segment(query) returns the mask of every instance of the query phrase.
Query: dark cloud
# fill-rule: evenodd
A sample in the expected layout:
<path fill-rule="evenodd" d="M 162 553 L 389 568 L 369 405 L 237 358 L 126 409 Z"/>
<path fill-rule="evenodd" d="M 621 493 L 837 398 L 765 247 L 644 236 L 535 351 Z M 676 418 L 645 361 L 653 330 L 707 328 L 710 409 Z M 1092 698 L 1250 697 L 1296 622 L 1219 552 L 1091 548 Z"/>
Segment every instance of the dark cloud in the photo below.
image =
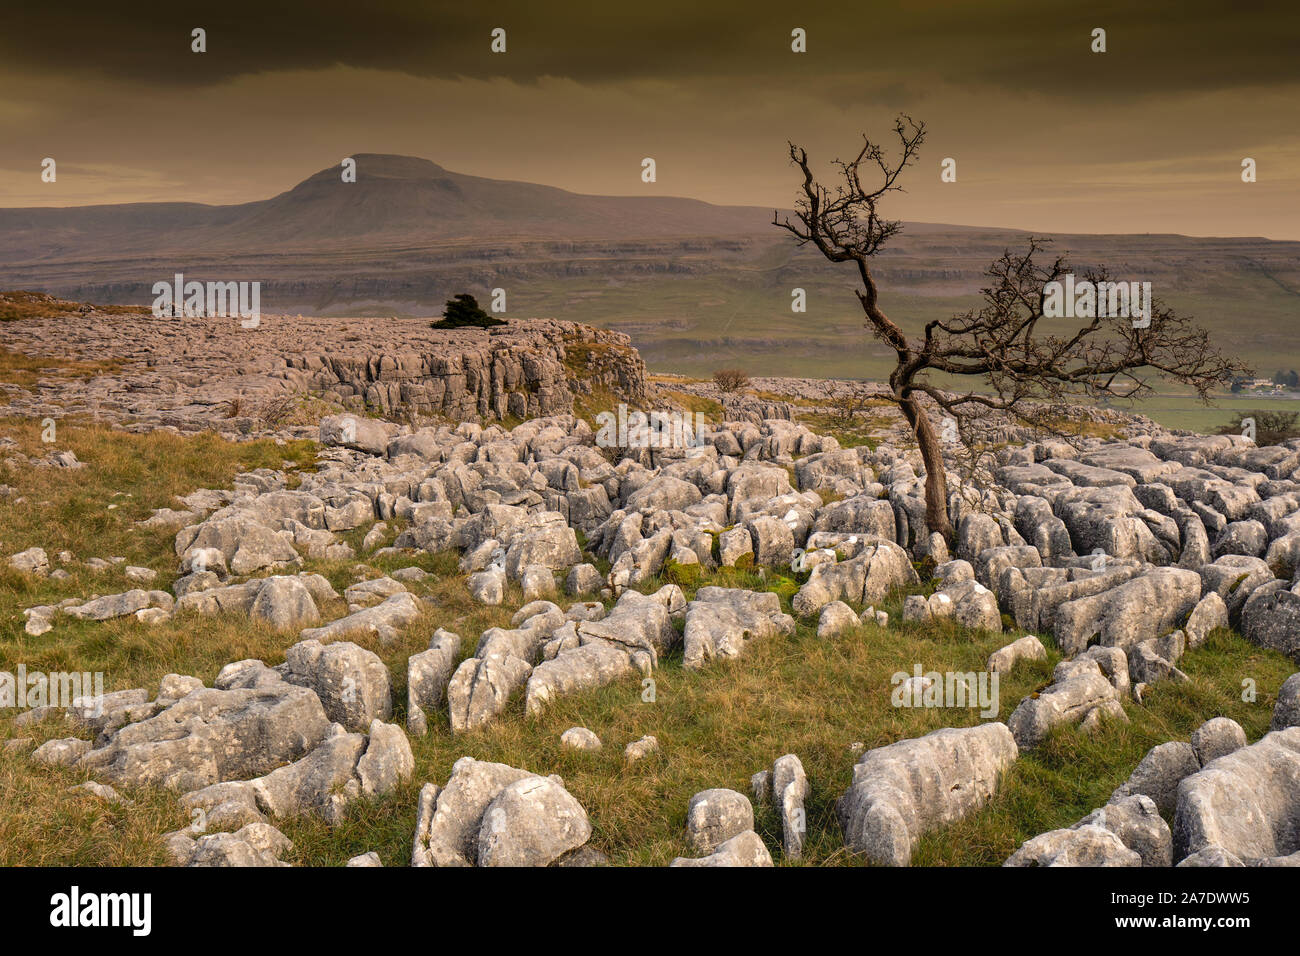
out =
<path fill-rule="evenodd" d="M 1172 232 L 1300 238 L 1300 131 L 1294 106 L 1300 89 L 1300 16 L 1292 0 L 1233 6 L 1218 0 L 1031 0 L 813 4 L 657 0 L 588 4 L 533 0 L 490 4 L 323 0 L 289 9 L 271 2 L 15 3 L 0 11 L 0 206 L 175 200 L 224 203 L 266 198 L 356 151 L 424 156 L 459 172 L 549 184 L 587 193 L 681 195 L 729 204 L 785 205 L 793 198 L 785 141 L 797 140 L 820 164 L 857 147 L 863 131 L 887 132 L 895 112 L 907 111 L 930 127 L 924 156 L 892 214 L 903 218 L 1063 232 Z M 808 30 L 808 54 L 791 54 L 788 35 L 795 25 Z M 489 32 L 499 25 L 509 31 L 506 55 L 489 52 Z M 190 30 L 207 28 L 209 53 L 190 54 Z M 959 182 L 941 184 L 938 162 L 956 157 Z M 43 156 L 60 160 L 57 185 L 38 176 Z M 1258 184 L 1239 180 L 1245 156 L 1259 160 Z M 1089 52 L 1093 28 L 1107 29 L 1108 53 Z M 658 160 L 658 183 L 640 181 L 640 160 Z"/>
<path fill-rule="evenodd" d="M 1008 91 L 1027 89 L 1062 91 L 1080 99 L 1139 96 L 1160 92 L 1288 83 L 1299 80 L 1300 8 L 1291 0 L 1236 6 L 1217 0 L 1175 0 L 1080 2 L 935 0 L 887 5 L 868 3 L 799 6 L 767 0 L 715 3 L 656 0 L 644 3 L 600 4 L 507 0 L 491 4 L 322 0 L 293 8 L 246 0 L 177 4 L 172 0 L 118 4 L 79 0 L 25 4 L 0 15 L 0 57 L 33 73 L 92 73 L 134 81 L 184 86 L 208 84 L 250 73 L 344 65 L 402 71 L 419 76 L 502 76 L 525 81 L 552 74 L 590 82 L 748 75 L 760 84 L 797 82 L 810 76 L 891 74 L 901 83 L 924 83 L 927 78 L 986 84 Z M 789 53 L 790 30 L 797 25 L 808 29 L 809 54 L 800 57 Z M 498 25 L 508 30 L 508 54 L 492 55 L 488 32 Z M 1092 28 L 1107 29 L 1108 51 L 1103 58 L 1089 52 Z M 190 30 L 197 25 L 208 31 L 208 53 L 190 53 Z M 865 92 L 849 86 L 831 92 L 852 102 Z"/>

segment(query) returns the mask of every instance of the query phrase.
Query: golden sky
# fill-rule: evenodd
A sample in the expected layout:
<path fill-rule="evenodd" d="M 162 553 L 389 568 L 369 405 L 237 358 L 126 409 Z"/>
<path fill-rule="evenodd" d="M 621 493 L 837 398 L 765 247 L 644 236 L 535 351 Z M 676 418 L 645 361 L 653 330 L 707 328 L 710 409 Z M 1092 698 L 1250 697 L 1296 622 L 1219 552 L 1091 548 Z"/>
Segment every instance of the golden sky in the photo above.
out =
<path fill-rule="evenodd" d="M 507 3 L 263 2 L 103 4 L 74 0 L 0 12 L 0 207 L 151 201 L 240 202 L 266 198 L 357 152 L 420 155 L 456 172 L 543 183 L 585 193 L 679 195 L 725 204 L 789 206 L 798 181 L 788 163 L 785 142 L 793 139 L 821 161 L 855 152 L 863 131 L 885 137 L 898 111 L 924 121 L 931 132 L 920 159 L 886 212 L 895 218 L 1059 232 L 1173 233 L 1300 239 L 1300 6 L 1293 1 L 1238 5 L 1190 0 L 935 2 L 795 5 L 775 2 Z M 192 28 L 207 30 L 207 53 L 190 52 Z M 957 182 L 940 182 L 940 160 L 956 159 Z M 656 159 L 658 182 L 641 182 L 642 158 Z M 57 160 L 57 183 L 40 181 L 45 156 Z M 807 53 L 791 52 L 791 30 L 807 31 Z M 492 54 L 490 32 L 506 29 L 506 53 Z M 1241 182 L 1241 162 L 1256 160 L 1258 182 Z M 1092 53 L 1092 30 L 1106 29 L 1106 53 Z"/>

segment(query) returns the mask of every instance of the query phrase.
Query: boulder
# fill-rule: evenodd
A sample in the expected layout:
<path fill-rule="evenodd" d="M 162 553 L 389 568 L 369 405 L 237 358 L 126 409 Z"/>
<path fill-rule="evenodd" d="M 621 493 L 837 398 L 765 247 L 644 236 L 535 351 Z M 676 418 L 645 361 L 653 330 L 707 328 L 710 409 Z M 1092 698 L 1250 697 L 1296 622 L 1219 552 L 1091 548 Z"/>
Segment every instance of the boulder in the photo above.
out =
<path fill-rule="evenodd" d="M 319 698 L 329 719 L 352 731 L 365 731 L 375 719 L 388 720 L 393 712 L 390 675 L 382 660 L 374 653 L 350 642 L 323 644 L 315 639 L 297 643 L 287 649 L 283 672 L 284 680 L 291 684 L 311 688 Z"/>
<path fill-rule="evenodd" d="M 1285 680 L 1279 689 L 1269 729 L 1275 731 L 1285 729 L 1289 727 L 1300 727 L 1300 673 L 1292 675 Z"/>
<path fill-rule="evenodd" d="M 413 866 L 546 865 L 587 840 L 591 826 L 581 806 L 565 791 L 558 777 L 547 778 L 505 765 L 463 757 L 455 763 L 445 788 L 429 784 L 421 791 L 412 859 Z"/>
<path fill-rule="evenodd" d="M 504 598 L 504 591 L 506 583 L 506 574 L 503 568 L 495 565 L 485 570 L 470 575 L 467 581 L 467 588 L 472 598 L 482 604 L 493 606 L 501 604 Z"/>
<path fill-rule="evenodd" d="M 77 619 L 99 621 L 135 614 L 139 611 L 155 605 L 170 609 L 174 603 L 171 595 L 162 591 L 147 591 L 140 589 L 134 589 L 123 593 L 100 597 L 79 605 L 71 605 L 63 608 L 64 613 Z"/>
<path fill-rule="evenodd" d="M 806 819 L 805 802 L 810 793 L 810 786 L 801 762 L 795 754 L 787 754 L 777 759 L 774 763 L 769 782 L 771 787 L 773 803 L 782 821 L 783 851 L 786 858 L 792 860 L 800 860 L 806 836 Z"/>
<path fill-rule="evenodd" d="M 50 566 L 49 558 L 45 550 L 39 547 L 33 547 L 12 555 L 8 559 L 9 566 L 18 572 L 40 576 L 48 574 Z"/>
<path fill-rule="evenodd" d="M 381 457 L 387 453 L 390 442 L 398 428 L 390 423 L 354 415 L 337 415 L 324 417 L 320 423 L 319 441 L 324 445 L 346 447 Z"/>
<path fill-rule="evenodd" d="M 1072 655 L 1083 651 L 1094 638 L 1099 638 L 1102 645 L 1127 648 L 1150 638 L 1155 638 L 1181 625 L 1201 599 L 1201 577 L 1194 572 L 1175 568 L 1157 568 L 1100 594 L 1067 602 L 1058 608 L 1055 617 L 1055 634 L 1062 653 Z"/>
<path fill-rule="evenodd" d="M 304 582 L 295 576 L 272 576 L 259 588 L 250 608 L 249 615 L 252 619 L 264 621 L 276 630 L 299 630 L 318 622 L 320 613 L 310 591 Z"/>
<path fill-rule="evenodd" d="M 440 628 L 433 633 L 428 650 L 409 656 L 407 668 L 408 705 L 407 710 L 407 730 L 414 735 L 423 736 L 428 731 L 428 714 L 441 708 L 445 700 L 448 683 L 457 663 L 462 640 L 458 635 Z"/>
<path fill-rule="evenodd" d="M 1300 594 L 1284 588 L 1280 581 L 1257 589 L 1246 601 L 1241 615 L 1241 632 L 1245 638 L 1262 647 L 1278 651 L 1300 664 Z"/>
<path fill-rule="evenodd" d="M 1042 742 L 1053 727 L 1063 724 L 1077 724 L 1083 721 L 1093 710 L 1118 700 L 1119 693 L 1103 673 L 1096 661 L 1083 660 L 1058 664 L 1053 676 L 1053 683 L 1044 690 L 1023 699 L 1006 723 L 1020 749 L 1032 749 Z"/>
<path fill-rule="evenodd" d="M 1208 765 L 1211 761 L 1246 746 L 1247 740 L 1244 730 L 1236 721 L 1226 717 L 1216 717 L 1207 721 L 1192 733 L 1190 740 L 1191 745 L 1201 766 Z"/>
<path fill-rule="evenodd" d="M 1172 865 L 1172 834 L 1153 800 L 1143 795 L 1135 794 L 1120 799 L 1094 811 L 1075 824 L 1075 829 L 1097 826 L 1108 830 L 1115 834 L 1128 849 L 1138 853 L 1141 858 L 1141 865 L 1167 867 Z"/>
<path fill-rule="evenodd" d="M 745 527 L 750 532 L 755 565 L 786 568 L 790 565 L 795 545 L 795 537 L 788 523 L 771 515 L 759 515 L 748 518 Z"/>
<path fill-rule="evenodd" d="M 624 750 L 625 762 L 629 764 L 642 760 L 654 753 L 658 753 L 660 748 L 657 738 L 652 735 L 645 735 L 637 740 L 627 744 Z"/>
<path fill-rule="evenodd" d="M 411 777 L 414 771 L 414 757 L 407 737 L 400 727 L 374 719 L 369 726 L 366 750 L 357 762 L 356 771 L 363 795 L 374 796 L 389 793 Z"/>
<path fill-rule="evenodd" d="M 1201 768 L 1196 751 L 1190 742 L 1171 741 L 1151 748 L 1127 780 L 1113 792 L 1109 802 L 1115 803 L 1133 795 L 1143 795 L 1150 798 L 1161 812 L 1170 813 L 1174 811 L 1177 801 L 1178 787 L 1183 779 L 1198 772 Z"/>
<path fill-rule="evenodd" d="M 383 645 L 397 641 L 400 631 L 415 621 L 421 613 L 421 604 L 415 596 L 406 591 L 393 595 L 376 606 L 360 610 L 322 626 L 303 630 L 299 635 L 302 640 L 316 640 L 323 643 L 360 635 L 375 635 Z"/>
<path fill-rule="evenodd" d="M 1036 636 L 1031 635 L 1019 639 L 999 649 L 988 657 L 987 668 L 991 673 L 1008 673 L 1020 660 L 1038 661 L 1047 659 L 1046 649 Z"/>
<path fill-rule="evenodd" d="M 800 617 L 811 617 L 832 601 L 841 600 L 851 604 L 879 604 L 899 588 L 919 584 L 919 579 L 906 552 L 895 543 L 876 538 L 866 541 L 861 553 L 843 562 L 818 564 L 792 600 L 792 608 Z"/>
<path fill-rule="evenodd" d="M 599 590 L 603 582 L 600 572 L 591 564 L 583 563 L 572 566 L 566 578 L 565 591 L 571 595 L 577 595 L 594 593 Z"/>
<path fill-rule="evenodd" d="M 184 833 L 172 834 L 168 844 L 177 865 L 193 867 L 277 867 L 290 865 L 280 858 L 293 850 L 293 843 L 278 830 L 263 821 L 249 824 L 232 833 L 215 833 L 193 838 Z"/>
<path fill-rule="evenodd" d="M 511 695 L 524 686 L 533 669 L 527 661 L 511 654 L 500 657 L 470 657 L 461 662 L 451 677 L 446 692 L 452 733 L 460 733 L 476 729 L 486 724 L 503 712 Z"/>
<path fill-rule="evenodd" d="M 653 511 L 684 511 L 701 500 L 702 496 L 698 487 L 690 482 L 668 475 L 660 474 L 628 496 L 625 505 L 626 510 Z"/>
<path fill-rule="evenodd" d="M 92 742 L 76 737 L 69 737 L 49 740 L 34 749 L 30 756 L 31 761 L 48 766 L 61 767 L 71 766 L 91 750 Z"/>
<path fill-rule="evenodd" d="M 792 636 L 796 627 L 793 618 L 782 612 L 778 595 L 771 592 L 755 592 L 744 589 L 708 586 L 698 589 L 694 599 L 686 606 L 683 667 L 690 669 L 700 669 L 711 659 L 736 657 L 742 654 L 750 640 Z M 856 616 L 849 610 L 853 625 L 857 623 Z"/>
<path fill-rule="evenodd" d="M 772 858 L 761 838 L 750 829 L 735 836 L 721 844 L 709 856 L 698 858 L 676 858 L 669 864 L 673 867 L 773 867 Z"/>
<path fill-rule="evenodd" d="M 583 751 L 596 751 L 602 748 L 602 743 L 600 739 L 595 733 L 584 727 L 573 727 L 566 730 L 561 736 L 560 740 L 562 746 L 571 749 Z"/>
<path fill-rule="evenodd" d="M 722 844 L 743 832 L 754 830 L 754 815 L 752 806 L 745 796 L 733 790 L 719 788 L 702 791 L 694 795 L 689 802 L 687 813 L 687 837 L 693 848 L 699 853 L 709 855 Z"/>
<path fill-rule="evenodd" d="M 1228 627 L 1229 621 L 1228 608 L 1222 598 L 1216 592 L 1210 591 L 1196 605 L 1183 628 L 1188 649 L 1194 649 L 1204 644 L 1211 632 L 1217 629 Z"/>
<path fill-rule="evenodd" d="M 834 601 L 822 608 L 817 627 L 817 637 L 824 639 L 829 639 L 838 637 L 856 628 L 860 624 L 857 615 L 848 605 L 840 601 Z"/>
<path fill-rule="evenodd" d="M 1041 834 L 1024 843 L 1003 865 L 1011 867 L 1139 867 L 1143 864 L 1141 855 L 1127 847 L 1115 833 L 1101 826 L 1085 826 L 1076 828 L 1060 829 Z"/>
<path fill-rule="evenodd" d="M 533 775 L 508 784 L 492 800 L 484 812 L 482 825 L 478 831 L 477 866 L 542 867 L 550 864 L 566 853 L 583 845 L 590 838 L 592 830 L 585 810 L 563 786 L 558 777 L 542 777 Z"/>
<path fill-rule="evenodd" d="M 227 684 L 218 675 L 219 687 L 197 689 L 151 718 L 122 726 L 103 746 L 84 754 L 77 765 L 114 784 L 129 786 L 158 786 L 186 792 L 227 780 L 245 780 L 297 759 L 319 745 L 331 726 L 320 700 L 313 690 L 284 682 L 257 661 L 258 668 L 247 667 Z"/>
<path fill-rule="evenodd" d="M 1184 779 L 1178 786 L 1174 827 L 1175 858 L 1181 859 L 1213 844 L 1244 860 L 1284 856 L 1300 851 L 1300 727 L 1271 732 L 1258 742 L 1222 756 Z"/>
<path fill-rule="evenodd" d="M 920 738 L 906 740 L 864 753 L 855 766 L 852 784 L 836 805 L 848 849 L 884 865 L 907 866 L 920 836 L 933 828 L 951 823 L 984 806 L 996 790 L 1002 775 L 1016 758 L 1019 750 L 1009 729 L 1002 723 L 990 723 L 962 729 L 943 728 Z"/>

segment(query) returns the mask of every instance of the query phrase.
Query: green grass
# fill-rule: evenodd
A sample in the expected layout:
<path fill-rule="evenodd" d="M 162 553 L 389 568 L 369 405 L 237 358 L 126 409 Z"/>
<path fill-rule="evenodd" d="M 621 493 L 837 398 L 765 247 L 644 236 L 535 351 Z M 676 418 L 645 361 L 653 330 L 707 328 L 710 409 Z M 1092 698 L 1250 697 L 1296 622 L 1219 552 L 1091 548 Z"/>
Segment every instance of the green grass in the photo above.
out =
<path fill-rule="evenodd" d="M 1249 414 L 1255 410 L 1283 411 L 1287 412 L 1300 411 L 1300 401 L 1295 400 L 1223 395 L 1215 397 L 1213 404 L 1206 406 L 1197 401 L 1193 395 L 1173 392 L 1162 392 L 1146 397 L 1132 406 L 1117 403 L 1114 407 L 1123 411 L 1131 410 L 1145 415 L 1169 428 L 1186 430 L 1207 434 L 1216 434 L 1219 428 L 1229 424 L 1237 413 Z"/>
<path fill-rule="evenodd" d="M 719 368 L 739 367 L 751 375 L 886 381 L 896 362 L 895 354 L 866 331 L 851 269 L 826 265 L 813 252 L 797 252 L 782 236 L 763 238 L 741 260 L 711 260 L 707 268 L 665 278 L 536 277 L 511 300 L 520 315 L 551 315 L 628 333 L 652 372 L 684 374 L 707 380 Z M 1300 350 L 1294 333 L 1297 304 L 1289 274 L 1282 282 L 1261 268 L 1247 268 L 1235 261 L 1215 262 L 1212 268 L 1166 274 L 1156 285 L 1157 297 L 1210 330 L 1215 346 L 1267 377 L 1278 369 L 1300 368 Z M 984 243 L 979 250 L 962 249 L 955 238 L 951 249 L 942 240 L 923 254 L 904 241 L 911 251 L 892 262 L 887 255 L 880 260 L 881 307 L 908 335 L 917 335 L 927 321 L 979 307 L 977 278 L 958 282 L 909 276 L 911 270 L 984 268 L 1001 250 L 1001 245 Z M 1157 381 L 1160 393 L 1117 408 L 1142 413 L 1168 427 L 1211 433 L 1253 402 L 1223 393 L 1208 410 L 1171 383 Z M 1128 236 L 1107 250 L 1106 237 L 1066 237 L 1088 251 L 1074 256 L 1079 262 L 1110 258 L 1138 263 L 1131 268 L 1170 270 L 1176 260 L 1168 258 L 1167 249 L 1182 250 L 1183 240 Z M 981 379 L 934 376 L 934 384 L 944 388 L 981 388 Z M 790 313 L 790 289 L 806 289 L 808 312 Z M 1294 401 L 1276 400 L 1279 407 L 1296 408 Z"/>
<path fill-rule="evenodd" d="M 798 253 L 780 237 L 740 261 L 711 261 L 706 269 L 660 278 L 585 276 L 557 278 L 541 274 L 517 292 L 511 303 L 518 315 L 550 315 L 628 333 L 652 370 L 709 378 L 717 368 L 740 367 L 751 375 L 884 380 L 895 362 L 892 352 L 865 332 L 851 269 L 826 265 L 813 252 Z M 1156 284 L 1156 296 L 1210 330 L 1218 346 L 1267 377 L 1278 369 L 1300 368 L 1300 352 L 1293 333 L 1297 294 L 1260 271 L 1233 271 L 1236 266 L 1217 264 L 1198 278 L 1181 273 Z M 978 306 L 978 278 L 953 282 L 891 274 L 889 256 L 879 263 L 882 308 L 904 331 L 915 335 L 929 319 L 949 316 Z M 958 255 L 951 264 L 958 270 L 981 269 L 1002 250 L 990 246 L 988 256 Z M 899 257 L 898 268 L 940 269 L 947 265 L 941 257 Z M 796 315 L 790 311 L 790 289 L 805 288 L 808 312 Z M 1158 251 L 1142 261 L 1167 269 Z"/>
<path fill-rule="evenodd" d="M 478 732 L 453 738 L 445 714 L 432 715 L 430 735 L 412 741 L 417 771 L 397 792 L 352 806 L 344 824 L 332 829 L 309 817 L 276 822 L 295 843 L 293 863 L 331 865 L 376 849 L 387 866 L 408 863 L 419 787 L 426 781 L 445 783 L 453 763 L 464 754 L 560 776 L 592 817 L 594 845 L 616 863 L 658 865 L 689 852 L 684 831 L 687 802 L 699 789 L 728 787 L 748 793 L 750 776 L 787 752 L 798 754 L 809 774 L 807 865 L 857 863 L 843 849 L 833 804 L 851 780 L 853 741 L 876 747 L 943 727 L 975 724 L 976 710 L 893 708 L 890 675 L 914 669 L 979 671 L 990 652 L 1021 635 L 969 633 L 948 623 L 902 624 L 900 593 L 882 604 L 893 620 L 888 630 L 870 625 L 829 641 L 815 636 L 815 621 L 801 621 L 794 637 L 757 642 L 742 659 L 714 662 L 698 673 L 682 668 L 680 651 L 667 655 L 654 675 L 654 702 L 645 702 L 640 676 L 621 680 L 591 693 L 564 697 L 534 719 L 516 698 L 499 720 Z M 999 864 L 1024 840 L 1045 830 L 1070 824 L 1104 801 L 1154 743 L 1186 738 L 1202 721 L 1221 714 L 1239 720 L 1253 741 L 1265 732 L 1277 688 L 1295 665 L 1222 631 L 1181 661 L 1192 682 L 1155 685 L 1143 705 L 1126 704 L 1131 724 L 1108 724 L 1092 739 L 1072 729 L 1060 731 L 1038 752 L 1023 755 L 988 808 L 923 840 L 915 862 L 930 865 Z M 176 492 L 225 484 L 239 471 L 289 460 L 306 467 L 312 448 L 261 442 L 230 444 L 208 436 L 139 435 L 68 424 L 57 447 L 70 447 L 91 467 L 78 473 L 18 471 L 0 474 L 27 502 L 0 511 L 0 534 L 6 555 L 32 544 L 74 550 L 79 557 L 120 555 L 160 571 L 157 587 L 168 587 L 176 574 L 170 534 L 131 527 Z M 149 687 L 169 672 L 192 673 L 209 682 L 228 661 L 252 656 L 277 664 L 297 634 L 276 632 L 241 617 L 184 616 L 151 628 L 130 618 L 100 623 L 60 621 L 39 639 L 24 635 L 19 611 L 30 605 L 126 589 L 120 571 L 76 572 L 70 581 L 32 581 L 5 570 L 0 575 L 0 661 L 5 669 L 105 671 L 107 688 Z M 0 864 L 149 865 L 164 862 L 158 835 L 187 825 L 173 794 L 124 789 L 135 805 L 117 808 L 66 791 L 86 774 L 33 766 L 23 754 L 0 751 Z M 501 608 L 485 608 L 469 600 L 453 554 L 384 557 L 370 562 L 378 572 L 416 563 L 434 576 L 411 587 L 434 605 L 390 648 L 357 638 L 382 658 L 393 676 L 397 723 L 405 721 L 405 662 L 440 625 L 461 634 L 468 655 L 485 627 L 505 625 L 523 599 L 514 588 Z M 688 594 L 707 582 L 773 590 L 787 608 L 799 582 L 784 574 L 728 569 L 705 575 L 672 567 L 646 591 L 675 576 Z M 1046 684 L 1057 655 L 1044 662 L 1023 664 L 1001 681 L 999 719 L 1005 720 L 1022 697 Z M 595 754 L 562 750 L 559 735 L 575 724 L 595 730 L 606 746 Z M 20 729 L 0 717 L 0 740 L 65 736 L 58 722 Z M 647 733 L 659 738 L 662 752 L 626 768 L 622 747 Z M 306 562 L 340 589 L 355 580 L 354 561 Z M 781 863 L 779 823 L 771 808 L 758 807 L 756 826 Z M 9 421 L 0 433 L 15 435 L 29 454 L 40 450 L 35 425 Z M 1241 681 L 1249 676 L 1260 688 L 1256 702 L 1241 701 Z"/>

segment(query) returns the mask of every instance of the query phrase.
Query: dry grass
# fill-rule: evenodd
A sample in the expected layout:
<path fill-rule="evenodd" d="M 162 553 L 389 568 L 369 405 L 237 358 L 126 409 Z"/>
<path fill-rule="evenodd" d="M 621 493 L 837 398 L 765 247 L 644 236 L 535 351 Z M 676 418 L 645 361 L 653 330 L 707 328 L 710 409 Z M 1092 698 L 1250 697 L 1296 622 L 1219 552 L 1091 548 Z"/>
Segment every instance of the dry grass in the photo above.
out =
<path fill-rule="evenodd" d="M 726 417 L 721 403 L 690 393 L 666 389 L 663 394 L 670 400 L 676 403 L 688 412 L 702 414 L 710 424 L 717 424 L 722 422 Z"/>
<path fill-rule="evenodd" d="M 0 293 L 0 321 L 18 321 L 34 318 L 53 318 L 77 315 L 86 307 L 83 303 L 60 299 L 47 293 L 14 290 Z M 116 315 L 147 314 L 150 310 L 145 306 L 117 306 L 99 305 L 88 307 L 97 312 Z"/>
<path fill-rule="evenodd" d="M 833 435 L 842 447 L 849 448 L 864 445 L 873 448 L 882 440 L 881 435 L 897 424 L 899 418 L 886 415 L 871 415 L 865 414 L 849 419 L 827 412 L 796 413 L 796 420 L 819 434 Z"/>
<path fill-rule="evenodd" d="M 121 368 L 122 362 L 114 359 L 94 361 L 88 361 L 44 355 L 27 355 L 0 347 L 0 382 L 33 391 L 40 380 L 53 378 L 76 379 L 89 379 L 101 374 L 115 372 Z M 9 400 L 5 391 L 0 389 L 0 404 L 8 404 Z"/>

